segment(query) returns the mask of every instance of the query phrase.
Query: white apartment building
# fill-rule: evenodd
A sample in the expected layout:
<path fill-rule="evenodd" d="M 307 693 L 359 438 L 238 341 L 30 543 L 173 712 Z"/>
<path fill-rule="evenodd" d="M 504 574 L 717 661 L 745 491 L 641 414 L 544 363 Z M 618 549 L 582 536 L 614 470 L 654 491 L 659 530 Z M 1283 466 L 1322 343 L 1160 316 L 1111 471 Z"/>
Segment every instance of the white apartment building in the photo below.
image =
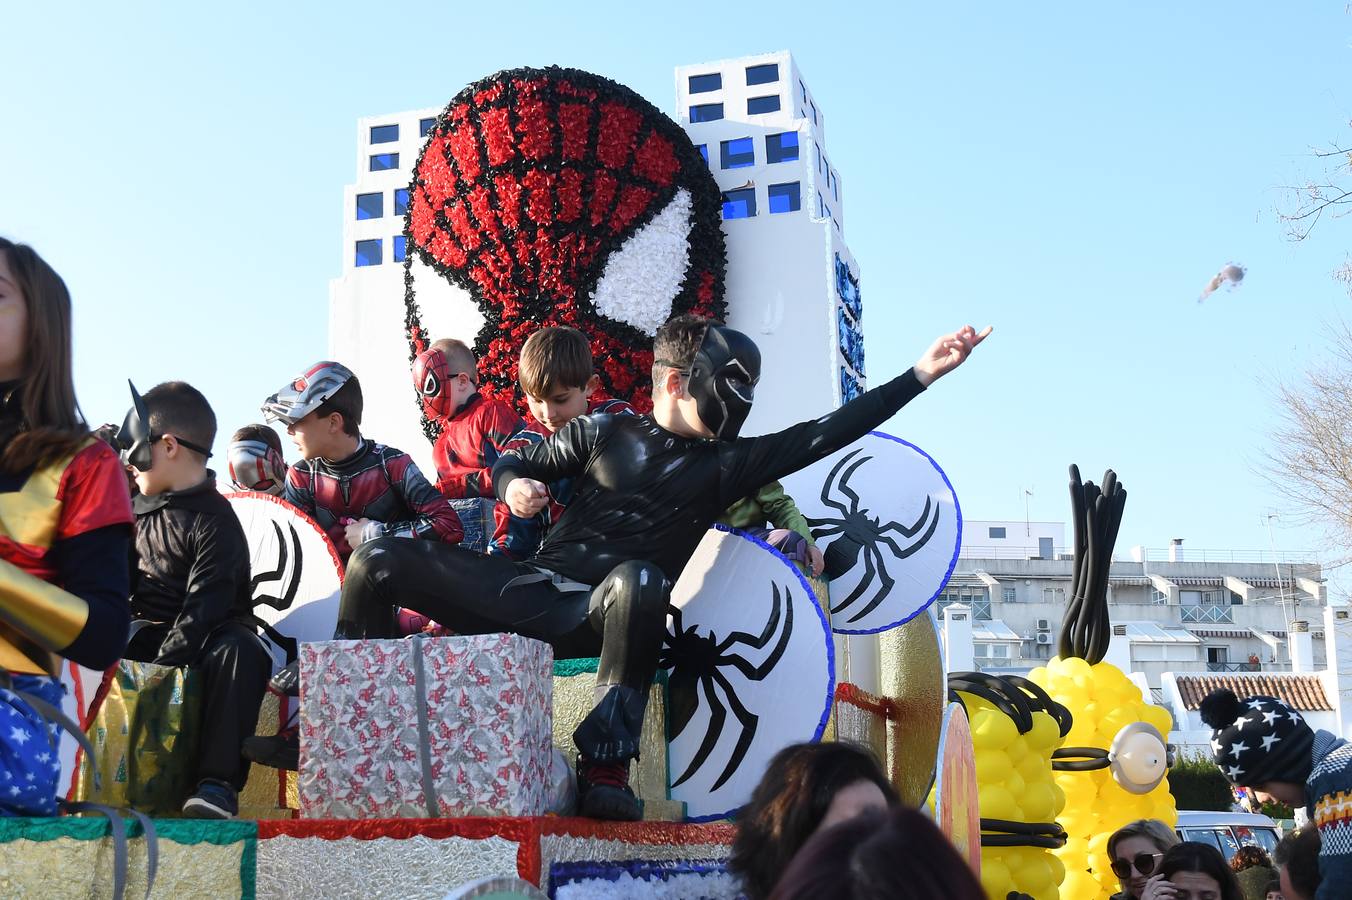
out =
<path fill-rule="evenodd" d="M 1163 673 L 1267 673 L 1324 669 L 1326 593 L 1320 565 L 1308 554 L 1291 553 L 1276 559 L 1269 553 L 1226 551 L 1184 551 L 1179 541 L 1166 550 L 1131 549 L 1126 557 L 1118 556 L 1110 570 L 1108 596 L 1111 621 L 1124 629 L 1129 646 L 1131 671 L 1141 674 L 1152 690 L 1161 690 Z M 1064 523 L 1042 523 L 1023 549 L 996 547 L 998 528 L 1009 536 L 1025 534 L 1025 522 L 965 522 L 963 549 L 951 580 L 937 602 L 939 610 L 958 602 L 972 608 L 973 661 L 978 668 L 1018 672 L 1033 668 L 1055 655 L 1072 577 L 1072 548 L 1046 544 L 1046 536 L 1066 532 Z"/>
<path fill-rule="evenodd" d="M 764 352 L 763 375 L 746 434 L 768 431 L 799 421 L 805 414 L 831 409 L 865 388 L 858 267 L 845 244 L 842 182 L 827 153 L 823 114 L 788 51 L 677 68 L 675 118 L 702 150 L 724 197 L 729 323 L 753 336 Z M 404 217 L 409 182 L 426 133 L 442 110 L 431 108 L 361 118 L 357 123 L 357 176 L 343 191 L 342 272 L 330 284 L 329 355 L 350 366 L 361 379 L 368 401 L 363 424 L 365 433 L 412 453 L 422 467 L 431 470 L 430 448 L 423 434 L 409 375 L 409 354 L 404 334 Z M 470 297 L 416 261 L 411 266 L 425 323 L 435 337 L 457 337 L 472 344 L 483 320 Z"/>

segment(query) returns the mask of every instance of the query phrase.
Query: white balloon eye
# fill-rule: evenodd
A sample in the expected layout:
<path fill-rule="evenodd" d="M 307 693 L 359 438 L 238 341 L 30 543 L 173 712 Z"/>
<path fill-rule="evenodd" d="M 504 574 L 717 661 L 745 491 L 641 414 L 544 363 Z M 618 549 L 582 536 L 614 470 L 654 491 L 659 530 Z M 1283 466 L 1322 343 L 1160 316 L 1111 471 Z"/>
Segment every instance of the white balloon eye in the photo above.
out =
<path fill-rule="evenodd" d="M 1164 738 L 1154 726 L 1144 722 L 1137 722 L 1123 728 L 1115 737 L 1109 752 L 1110 767 L 1114 778 L 1125 790 L 1139 794 L 1148 793 L 1163 781 L 1168 769 L 1168 749 Z"/>
<path fill-rule="evenodd" d="M 692 227 L 692 198 L 687 190 L 680 188 L 663 210 L 628 238 L 623 245 L 610 256 L 592 294 L 591 301 L 602 316 L 622 322 L 651 336 L 670 317 L 674 300 L 680 288 L 689 264 L 689 238 Z"/>

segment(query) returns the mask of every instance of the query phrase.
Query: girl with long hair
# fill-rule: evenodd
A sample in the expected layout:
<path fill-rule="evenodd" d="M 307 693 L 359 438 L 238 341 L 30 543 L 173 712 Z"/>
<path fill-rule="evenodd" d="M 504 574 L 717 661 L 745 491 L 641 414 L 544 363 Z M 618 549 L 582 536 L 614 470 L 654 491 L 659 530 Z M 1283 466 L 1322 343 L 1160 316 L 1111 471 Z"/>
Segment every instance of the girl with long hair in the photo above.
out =
<path fill-rule="evenodd" d="M 116 663 L 125 648 L 129 623 L 129 549 L 133 520 L 126 480 L 116 454 L 105 444 L 92 438 L 76 404 L 71 365 L 71 302 L 64 280 L 30 247 L 0 238 L 0 769 L 11 788 L 0 792 L 0 815 L 54 815 L 60 766 L 48 745 L 55 733 L 50 707 L 59 708 L 63 690 L 58 678 L 61 656 L 98 670 Z"/>

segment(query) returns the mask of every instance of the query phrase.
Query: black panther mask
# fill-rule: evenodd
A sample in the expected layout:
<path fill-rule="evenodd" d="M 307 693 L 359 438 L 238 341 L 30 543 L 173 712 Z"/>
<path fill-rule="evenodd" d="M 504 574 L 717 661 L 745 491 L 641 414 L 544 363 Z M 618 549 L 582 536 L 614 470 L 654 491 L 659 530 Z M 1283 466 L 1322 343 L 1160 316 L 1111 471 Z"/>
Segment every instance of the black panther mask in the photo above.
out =
<path fill-rule="evenodd" d="M 149 471 L 152 466 L 152 446 L 164 436 L 151 433 L 149 420 L 150 416 L 143 398 L 129 380 L 133 404 L 116 436 L 116 440 L 122 461 L 143 472 Z M 211 452 L 206 448 L 175 435 L 178 443 L 210 459 Z"/>
<path fill-rule="evenodd" d="M 717 439 L 735 439 L 752 408 L 755 386 L 761 374 L 761 354 L 755 343 L 743 333 L 720 325 L 710 325 L 696 354 L 689 376 L 689 392 L 696 401 L 700 418 Z"/>

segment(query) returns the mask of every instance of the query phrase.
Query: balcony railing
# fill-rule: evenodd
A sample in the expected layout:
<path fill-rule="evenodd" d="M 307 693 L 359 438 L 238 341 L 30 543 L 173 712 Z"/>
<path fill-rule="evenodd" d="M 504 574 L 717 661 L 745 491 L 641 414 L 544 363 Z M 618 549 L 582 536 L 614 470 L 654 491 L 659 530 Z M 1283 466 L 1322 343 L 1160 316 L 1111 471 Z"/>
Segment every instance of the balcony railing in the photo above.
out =
<path fill-rule="evenodd" d="M 1263 667 L 1261 663 L 1238 662 L 1216 662 L 1208 661 L 1207 666 L 1207 672 L 1226 673 L 1234 673 L 1257 672 L 1262 671 Z"/>
<path fill-rule="evenodd" d="M 1200 623 L 1233 624 L 1233 615 L 1232 610 L 1229 606 L 1217 605 L 1203 605 L 1199 606 L 1181 606 L 1181 622 L 1186 623 Z"/>
<path fill-rule="evenodd" d="M 975 621 L 988 621 L 992 619 L 992 601 L 986 598 L 975 599 L 963 602 L 971 607 L 971 618 Z M 958 601 L 946 599 L 940 599 L 937 604 L 937 611 L 941 617 L 944 609 Z"/>

